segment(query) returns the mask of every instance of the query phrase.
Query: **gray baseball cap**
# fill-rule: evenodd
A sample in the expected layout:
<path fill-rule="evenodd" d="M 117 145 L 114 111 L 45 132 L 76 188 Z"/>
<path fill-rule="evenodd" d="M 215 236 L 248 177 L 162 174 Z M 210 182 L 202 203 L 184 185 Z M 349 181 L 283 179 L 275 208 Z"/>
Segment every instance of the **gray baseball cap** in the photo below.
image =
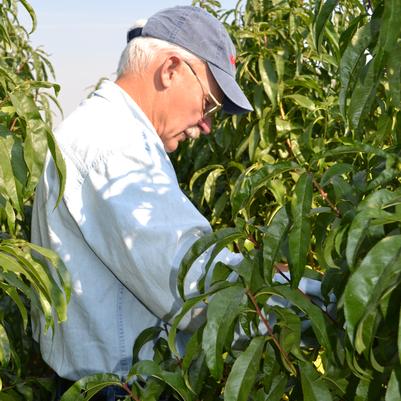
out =
<path fill-rule="evenodd" d="M 127 37 L 129 41 L 138 36 L 151 37 L 163 40 L 182 47 L 207 62 L 210 71 L 224 94 L 223 105 L 223 110 L 231 114 L 238 114 L 254 110 L 235 80 L 236 66 L 235 68 L 236 55 L 235 48 L 227 32 L 221 22 L 204 10 L 198 7 L 186 6 L 177 6 L 172 8 L 161 10 L 149 18 L 143 28 L 135 28 L 129 31 Z"/>

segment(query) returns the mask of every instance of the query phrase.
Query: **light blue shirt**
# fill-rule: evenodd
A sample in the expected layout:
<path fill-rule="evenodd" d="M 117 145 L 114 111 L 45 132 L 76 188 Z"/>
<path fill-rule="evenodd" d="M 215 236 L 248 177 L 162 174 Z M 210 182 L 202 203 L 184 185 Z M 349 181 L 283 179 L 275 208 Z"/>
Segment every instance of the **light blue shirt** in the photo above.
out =
<path fill-rule="evenodd" d="M 101 372 L 112 372 L 124 377 L 130 369 L 133 343 L 140 332 L 148 327 L 170 322 L 182 304 L 176 289 L 176 276 L 178 267 L 185 253 L 198 238 L 211 231 L 210 225 L 179 188 L 175 172 L 161 141 L 150 121 L 130 97 L 117 85 L 107 80 L 94 95 L 85 101 L 60 125 L 55 134 L 67 166 L 67 181 L 62 203 L 55 209 L 59 189 L 56 171 L 52 159 L 48 157 L 44 174 L 37 189 L 33 212 L 32 241 L 59 252 L 71 275 L 73 288 L 68 310 L 68 320 L 45 332 L 43 320 L 33 312 L 34 337 L 39 341 L 43 358 L 61 377 L 76 380 L 86 375 Z M 187 294 L 196 293 L 196 284 L 209 255 L 205 254 L 197 260 L 191 269 L 185 284 Z M 223 249 L 217 259 L 229 264 L 238 264 L 242 256 Z M 190 329 L 197 310 L 181 322 L 181 330 Z M 149 346 L 142 355 L 145 359 L 151 357 Z"/>

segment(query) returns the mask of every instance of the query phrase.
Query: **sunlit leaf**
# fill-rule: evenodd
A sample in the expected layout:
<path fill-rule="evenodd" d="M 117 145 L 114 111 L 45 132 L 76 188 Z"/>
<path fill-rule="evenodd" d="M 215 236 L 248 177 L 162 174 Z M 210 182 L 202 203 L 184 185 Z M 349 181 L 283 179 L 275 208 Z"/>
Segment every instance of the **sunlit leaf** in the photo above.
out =
<path fill-rule="evenodd" d="M 264 58 L 260 57 L 258 63 L 259 67 L 259 71 L 264 89 L 272 105 L 273 109 L 277 107 L 277 102 L 278 80 L 277 75 L 275 70 L 272 64 L 268 58 Z"/>
<path fill-rule="evenodd" d="M 360 123 L 370 110 L 369 107 L 371 103 L 379 81 L 375 69 L 374 61 L 371 60 L 358 78 L 358 80 L 352 94 L 348 110 L 348 118 L 353 128 L 357 128 Z"/>
<path fill-rule="evenodd" d="M 9 339 L 6 331 L 3 325 L 1 323 L 0 326 L 0 361 L 1 365 L 5 366 L 8 362 L 10 358 L 10 348 Z"/>
<path fill-rule="evenodd" d="M 30 33 L 34 32 L 36 28 L 37 24 L 37 22 L 36 15 L 34 10 L 28 2 L 29 1 L 23 0 L 19 0 L 24 7 L 26 9 L 30 16 L 32 21 L 32 27 Z"/>
<path fill-rule="evenodd" d="M 372 21 L 359 29 L 353 37 L 352 40 L 347 47 L 341 59 L 340 68 L 341 90 L 339 96 L 339 101 L 341 113 L 345 116 L 346 104 L 346 98 L 352 76 L 359 61 L 366 49 L 373 40 L 379 29 L 377 21 Z"/>
<path fill-rule="evenodd" d="M 313 189 L 312 184 L 312 178 L 310 174 L 304 173 L 299 179 L 295 188 L 291 203 L 292 225 L 289 232 L 289 247 L 291 279 L 292 286 L 296 288 L 303 274 L 306 265 L 307 255 L 309 249 L 311 236 L 310 209 L 311 211 L 312 193 Z"/>
<path fill-rule="evenodd" d="M 287 213 L 286 208 L 282 207 L 274 216 L 268 227 L 264 230 L 263 247 L 264 278 L 271 283 L 274 272 L 274 266 L 277 261 L 276 259 L 282 246 L 287 234 L 289 226 L 289 219 Z"/>
<path fill-rule="evenodd" d="M 312 364 L 308 363 L 301 363 L 300 366 L 302 388 L 303 392 L 304 400 L 313 401 L 329 401 L 333 400 L 330 392 L 326 384 L 321 377 L 314 368 Z"/>
<path fill-rule="evenodd" d="M 385 401 L 397 401 L 401 399 L 401 370 L 399 367 L 394 369 L 391 373 L 390 379 L 388 385 L 385 397 Z"/>
<path fill-rule="evenodd" d="M 327 23 L 333 10 L 336 6 L 338 2 L 338 0 L 327 0 L 323 5 L 319 11 L 316 17 L 314 22 L 315 22 L 314 32 L 315 34 L 314 38 L 315 42 L 315 46 L 318 50 L 321 40 L 321 36 L 326 23 Z"/>
<path fill-rule="evenodd" d="M 267 164 L 255 170 L 253 167 L 241 174 L 237 181 L 231 196 L 232 207 L 233 209 L 233 214 L 236 214 L 240 209 L 244 207 L 252 201 L 255 194 L 261 188 L 270 180 L 275 177 L 288 171 L 296 169 L 297 165 L 292 162 L 284 162 L 274 165 Z"/>

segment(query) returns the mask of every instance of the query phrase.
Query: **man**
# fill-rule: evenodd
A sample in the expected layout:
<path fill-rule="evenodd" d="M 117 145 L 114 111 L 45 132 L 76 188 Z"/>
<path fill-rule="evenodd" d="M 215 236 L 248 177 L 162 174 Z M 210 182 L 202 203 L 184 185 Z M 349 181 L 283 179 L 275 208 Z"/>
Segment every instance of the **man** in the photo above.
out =
<path fill-rule="evenodd" d="M 54 210 L 59 189 L 54 162 L 48 158 L 44 175 L 37 189 L 32 222 L 32 241 L 58 252 L 71 273 L 73 289 L 66 322 L 56 325 L 54 330 L 44 331 L 44 322 L 34 315 L 34 333 L 40 344 L 43 358 L 61 378 L 74 381 L 92 373 L 112 372 L 124 377 L 130 369 L 132 346 L 137 336 L 143 329 L 170 321 L 181 305 L 176 288 L 177 269 L 185 253 L 198 238 L 211 231 L 210 225 L 181 191 L 167 153 L 175 150 L 181 141 L 211 132 L 212 114 L 221 109 L 229 113 L 243 113 L 253 109 L 235 81 L 235 49 L 226 31 L 220 22 L 202 9 L 194 7 L 176 7 L 161 11 L 150 18 L 144 27 L 131 30 L 128 35 L 129 42 L 121 57 L 116 83 L 107 81 L 60 125 L 55 135 L 67 165 L 67 181 L 62 203 Z M 207 260 L 207 254 L 197 260 L 190 272 L 186 285 L 187 294 L 196 291 L 196 283 Z M 224 250 L 216 258 L 230 264 L 237 264 L 241 259 L 240 255 Z M 182 322 L 181 329 L 190 328 L 193 318 Z"/>

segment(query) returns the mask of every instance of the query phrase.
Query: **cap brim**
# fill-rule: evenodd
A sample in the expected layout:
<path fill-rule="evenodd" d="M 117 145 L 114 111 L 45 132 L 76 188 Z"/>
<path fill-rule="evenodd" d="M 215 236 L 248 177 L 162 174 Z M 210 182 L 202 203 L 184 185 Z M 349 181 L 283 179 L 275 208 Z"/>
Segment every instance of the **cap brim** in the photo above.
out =
<path fill-rule="evenodd" d="M 212 74 L 225 96 L 223 102 L 223 110 L 230 114 L 239 114 L 248 112 L 253 111 L 253 108 L 239 86 L 235 80 L 232 76 L 208 61 L 208 65 Z"/>

